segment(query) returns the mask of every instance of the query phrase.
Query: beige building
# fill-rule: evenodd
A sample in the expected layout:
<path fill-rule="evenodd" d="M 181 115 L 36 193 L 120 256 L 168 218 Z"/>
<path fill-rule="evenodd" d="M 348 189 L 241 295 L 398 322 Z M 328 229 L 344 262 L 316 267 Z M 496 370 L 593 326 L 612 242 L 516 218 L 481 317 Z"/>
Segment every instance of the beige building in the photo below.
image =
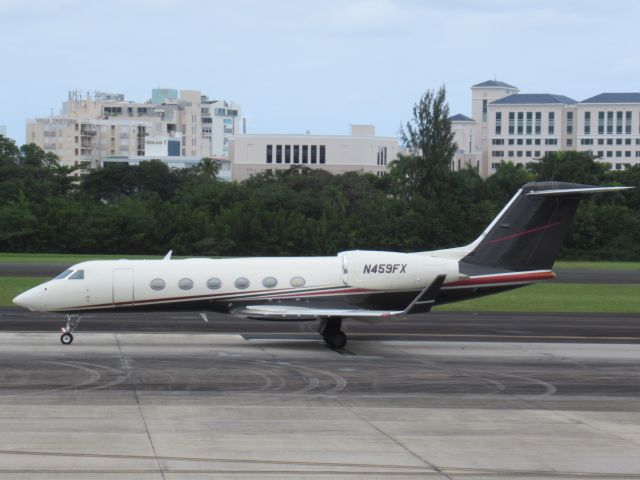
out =
<path fill-rule="evenodd" d="M 63 165 L 80 165 L 90 168 L 96 168 L 113 158 L 137 161 L 144 158 L 179 157 L 198 158 L 211 157 L 224 159 L 228 157 L 228 139 L 240 130 L 240 107 L 232 102 L 212 100 L 195 90 L 154 89 L 151 100 L 143 103 L 126 101 L 123 94 L 69 92 L 69 99 L 64 102 L 60 115 L 28 120 L 26 128 L 26 140 L 58 155 Z"/>
<path fill-rule="evenodd" d="M 461 114 L 451 117 L 452 127 L 458 147 L 452 166 L 454 170 L 470 166 L 477 168 L 482 177 L 494 173 L 501 163 L 510 162 L 523 165 L 536 161 L 547 153 L 562 150 L 590 151 L 602 161 L 610 163 L 613 169 L 620 169 L 640 163 L 640 93 L 603 93 L 579 102 L 564 95 L 550 94 L 521 94 L 516 87 L 497 81 L 488 81 L 472 86 L 472 119 Z"/>
<path fill-rule="evenodd" d="M 320 168 L 335 174 L 340 174 L 350 171 L 369 172 L 381 176 L 386 172 L 389 163 L 397 157 L 399 146 L 396 138 L 375 136 L 375 128 L 369 125 L 351 125 L 351 135 L 313 135 L 309 134 L 291 135 L 256 134 L 235 136 L 231 138 L 229 151 L 233 180 L 242 181 L 253 174 L 269 170 L 287 169 L 297 164 L 313 168 Z"/>

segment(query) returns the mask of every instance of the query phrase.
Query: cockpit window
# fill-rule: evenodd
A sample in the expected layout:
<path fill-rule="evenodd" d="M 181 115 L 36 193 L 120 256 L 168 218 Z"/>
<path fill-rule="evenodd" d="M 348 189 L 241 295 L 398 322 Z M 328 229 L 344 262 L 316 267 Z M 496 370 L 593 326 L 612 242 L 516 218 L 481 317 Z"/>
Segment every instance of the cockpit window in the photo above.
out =
<path fill-rule="evenodd" d="M 73 270 L 71 269 L 67 269 L 55 277 L 54 276 L 54 280 L 63 279 L 67 277 Z"/>
<path fill-rule="evenodd" d="M 80 280 L 84 279 L 84 270 L 77 270 L 76 272 L 71 275 L 68 279 L 71 280 Z"/>

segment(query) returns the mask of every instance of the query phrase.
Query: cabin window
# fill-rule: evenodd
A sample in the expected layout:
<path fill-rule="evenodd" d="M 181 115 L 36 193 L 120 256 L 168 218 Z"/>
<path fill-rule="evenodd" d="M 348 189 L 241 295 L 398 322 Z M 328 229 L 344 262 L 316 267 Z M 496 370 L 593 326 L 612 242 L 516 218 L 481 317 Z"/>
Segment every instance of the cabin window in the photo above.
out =
<path fill-rule="evenodd" d="M 236 288 L 241 289 L 245 289 L 249 287 L 250 283 L 248 279 L 244 277 L 240 277 L 235 280 L 234 284 Z"/>
<path fill-rule="evenodd" d="M 54 280 L 63 279 L 67 277 L 73 270 L 69 269 L 67 270 L 66 270 L 55 277 L 54 276 Z"/>
<path fill-rule="evenodd" d="M 277 284 L 277 279 L 273 277 L 265 277 L 262 282 L 263 286 L 267 288 L 274 288 Z"/>
<path fill-rule="evenodd" d="M 214 277 L 207 280 L 207 287 L 212 290 L 213 290 L 221 288 L 222 284 L 221 280 L 217 278 Z"/>
<path fill-rule="evenodd" d="M 152 290 L 156 290 L 156 291 L 164 289 L 166 285 L 164 280 L 160 278 L 154 278 L 150 283 L 150 287 Z"/>
<path fill-rule="evenodd" d="M 179 280 L 178 285 L 180 289 L 185 290 L 189 290 L 193 288 L 193 282 L 191 279 L 187 278 L 183 278 Z"/>
<path fill-rule="evenodd" d="M 304 278 L 299 276 L 294 276 L 290 281 L 291 286 L 294 287 L 301 287 L 305 285 L 305 283 L 306 283 Z"/>
<path fill-rule="evenodd" d="M 77 270 L 76 272 L 71 275 L 68 279 L 71 280 L 80 280 L 84 279 L 84 270 Z"/>

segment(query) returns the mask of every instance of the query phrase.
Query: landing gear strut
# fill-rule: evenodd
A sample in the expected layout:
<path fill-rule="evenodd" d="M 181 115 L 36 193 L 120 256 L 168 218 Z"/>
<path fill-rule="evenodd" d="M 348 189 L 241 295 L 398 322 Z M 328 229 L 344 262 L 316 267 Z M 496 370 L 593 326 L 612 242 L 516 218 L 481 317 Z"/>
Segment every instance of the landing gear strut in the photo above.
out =
<path fill-rule="evenodd" d="M 76 314 L 68 314 L 67 317 L 67 322 L 66 326 L 62 328 L 62 332 L 60 340 L 63 345 L 70 345 L 73 341 L 73 336 L 72 332 L 75 330 L 81 319 L 81 316 Z"/>
<path fill-rule="evenodd" d="M 341 349 L 347 344 L 347 336 L 341 329 L 342 319 L 324 319 L 320 321 L 319 332 L 322 336 L 326 344 L 333 349 Z"/>

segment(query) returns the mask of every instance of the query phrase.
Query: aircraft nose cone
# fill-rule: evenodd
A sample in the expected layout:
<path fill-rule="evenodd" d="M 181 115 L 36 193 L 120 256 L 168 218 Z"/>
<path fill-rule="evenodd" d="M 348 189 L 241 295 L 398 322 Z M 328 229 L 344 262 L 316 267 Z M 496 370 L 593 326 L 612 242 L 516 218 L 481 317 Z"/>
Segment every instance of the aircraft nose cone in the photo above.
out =
<path fill-rule="evenodd" d="M 33 310 L 37 310 L 41 302 L 41 298 L 36 289 L 31 289 L 17 296 L 13 299 L 13 303 L 19 306 Z"/>

